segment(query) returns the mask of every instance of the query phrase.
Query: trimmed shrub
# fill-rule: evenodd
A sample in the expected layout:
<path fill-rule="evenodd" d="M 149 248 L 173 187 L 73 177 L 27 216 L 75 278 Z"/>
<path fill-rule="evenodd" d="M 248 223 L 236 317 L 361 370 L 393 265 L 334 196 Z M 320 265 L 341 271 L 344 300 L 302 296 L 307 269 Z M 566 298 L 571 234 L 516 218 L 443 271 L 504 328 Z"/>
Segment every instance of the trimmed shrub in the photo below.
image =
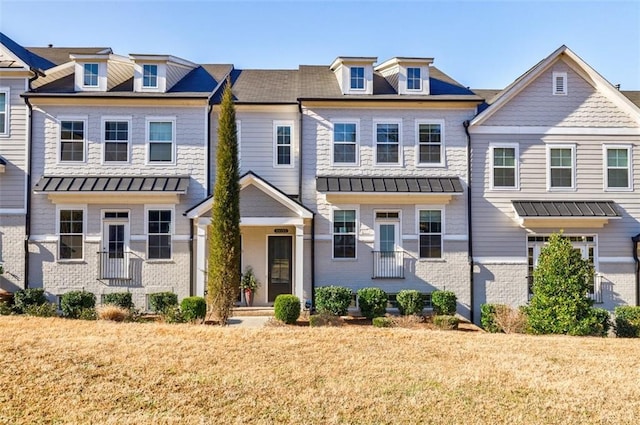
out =
<path fill-rule="evenodd" d="M 456 311 L 456 307 L 457 299 L 456 295 L 451 291 L 436 290 L 432 294 L 432 302 L 434 309 L 434 313 L 437 315 L 455 315 Z"/>
<path fill-rule="evenodd" d="M 132 300 L 132 294 L 129 292 L 120 292 L 118 293 L 114 293 L 104 294 L 103 299 L 103 304 L 107 304 L 116 306 L 120 307 L 124 309 L 130 309 L 134 308 L 134 304 Z"/>
<path fill-rule="evenodd" d="M 351 304 L 352 296 L 352 291 L 348 288 L 337 286 L 327 286 L 316 288 L 315 292 L 316 308 L 319 313 L 328 313 L 337 316 L 343 316 L 347 314 L 349 305 Z"/>
<path fill-rule="evenodd" d="M 195 296 L 191 297 L 187 297 L 183 299 L 180 305 L 181 310 L 183 316 L 186 321 L 193 322 L 197 320 L 201 320 L 205 318 L 207 309 L 206 300 L 202 297 Z"/>
<path fill-rule="evenodd" d="M 295 324 L 300 315 L 300 300 L 296 295 L 282 294 L 277 296 L 274 302 L 274 315 L 276 319 L 288 324 Z"/>
<path fill-rule="evenodd" d="M 62 295 L 61 300 L 61 308 L 63 316 L 68 318 L 90 320 L 91 313 L 83 310 L 93 310 L 93 315 L 95 319 L 95 310 L 94 310 L 96 298 L 94 294 L 86 291 L 71 291 Z"/>
<path fill-rule="evenodd" d="M 186 321 L 184 317 L 183 313 L 178 305 L 171 305 L 166 307 L 162 314 L 162 318 L 164 322 L 170 324 L 174 324 L 185 323 Z"/>
<path fill-rule="evenodd" d="M 159 292 L 157 293 L 153 293 L 149 295 L 149 303 L 152 310 L 157 314 L 162 314 L 170 307 L 174 307 L 178 306 L 178 302 L 177 295 L 172 292 Z"/>
<path fill-rule="evenodd" d="M 13 310 L 9 302 L 5 301 L 1 301 L 3 302 L 0 302 L 0 316 L 5 315 L 9 315 L 13 313 Z"/>
<path fill-rule="evenodd" d="M 44 289 L 40 288 L 28 288 L 17 291 L 14 295 L 14 308 L 17 313 L 23 313 L 26 308 L 30 306 L 36 306 L 46 304 L 47 300 L 44 294 Z"/>
<path fill-rule="evenodd" d="M 322 313 L 318 314 L 309 316 L 309 327 L 323 327 L 325 326 L 334 327 L 343 326 L 343 319 L 338 316 L 333 315 L 328 313 Z"/>
<path fill-rule="evenodd" d="M 424 301 L 422 295 L 419 291 L 415 290 L 402 290 L 397 294 L 396 299 L 398 306 L 400 314 L 405 315 L 421 315 L 424 305 Z"/>
<path fill-rule="evenodd" d="M 387 294 L 381 288 L 364 288 L 357 291 L 358 303 L 362 315 L 370 319 L 377 317 L 385 316 L 386 311 L 386 307 L 388 300 Z"/>
<path fill-rule="evenodd" d="M 614 329 L 617 337 L 624 338 L 635 338 L 640 337 L 640 306 L 619 306 L 614 308 L 615 320 Z"/>
<path fill-rule="evenodd" d="M 610 316 L 608 311 L 601 308 L 591 308 L 588 315 L 574 325 L 568 333 L 569 335 L 580 336 L 597 336 L 606 337 L 610 328 Z"/>
<path fill-rule="evenodd" d="M 433 322 L 435 326 L 439 329 L 444 330 L 454 330 L 458 328 L 459 320 L 456 316 L 450 315 L 437 315 L 433 317 Z"/>
<path fill-rule="evenodd" d="M 481 324 L 484 330 L 491 333 L 499 333 L 503 331 L 500 327 L 496 322 L 495 317 L 497 308 L 500 308 L 504 304 L 481 304 Z"/>
<path fill-rule="evenodd" d="M 372 325 L 375 327 L 381 328 L 385 328 L 394 327 L 395 325 L 394 320 L 388 317 L 374 317 L 372 321 Z"/>
<path fill-rule="evenodd" d="M 42 317 L 57 317 L 57 305 L 51 303 L 38 304 L 40 305 L 34 304 L 30 305 L 24 308 L 24 314 L 31 316 Z"/>
<path fill-rule="evenodd" d="M 114 321 L 117 322 L 129 321 L 131 317 L 131 310 L 112 304 L 106 304 L 101 306 L 96 309 L 97 318 L 100 320 Z"/>

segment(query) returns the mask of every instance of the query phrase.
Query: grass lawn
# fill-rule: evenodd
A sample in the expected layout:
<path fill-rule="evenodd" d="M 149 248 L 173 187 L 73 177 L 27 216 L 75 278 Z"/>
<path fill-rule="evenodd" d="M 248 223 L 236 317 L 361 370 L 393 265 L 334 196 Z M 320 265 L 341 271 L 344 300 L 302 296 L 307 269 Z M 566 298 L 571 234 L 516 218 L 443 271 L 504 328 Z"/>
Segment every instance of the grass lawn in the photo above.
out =
<path fill-rule="evenodd" d="M 123 324 L 5 316 L 0 317 L 0 424 L 77 423 L 138 424 L 239 424 L 262 423 L 331 424 L 343 423 L 370 424 L 492 424 L 499 423 L 636 424 L 640 416 L 640 341 L 610 338 L 542 337 L 412 329 L 381 329 L 359 326 L 336 328 L 268 327 L 260 329 L 222 328 L 201 325 Z"/>

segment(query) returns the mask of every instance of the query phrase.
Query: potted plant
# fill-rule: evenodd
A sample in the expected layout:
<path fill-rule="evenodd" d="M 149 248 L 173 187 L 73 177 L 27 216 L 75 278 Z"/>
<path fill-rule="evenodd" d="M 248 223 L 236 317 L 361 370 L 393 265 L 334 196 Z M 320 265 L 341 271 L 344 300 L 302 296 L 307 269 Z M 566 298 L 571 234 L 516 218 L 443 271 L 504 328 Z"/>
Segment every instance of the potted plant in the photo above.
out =
<path fill-rule="evenodd" d="M 253 296 L 255 292 L 260 285 L 259 281 L 256 277 L 251 266 L 247 266 L 244 273 L 243 273 L 240 286 L 244 293 L 245 297 L 245 305 L 250 307 L 253 303 Z"/>

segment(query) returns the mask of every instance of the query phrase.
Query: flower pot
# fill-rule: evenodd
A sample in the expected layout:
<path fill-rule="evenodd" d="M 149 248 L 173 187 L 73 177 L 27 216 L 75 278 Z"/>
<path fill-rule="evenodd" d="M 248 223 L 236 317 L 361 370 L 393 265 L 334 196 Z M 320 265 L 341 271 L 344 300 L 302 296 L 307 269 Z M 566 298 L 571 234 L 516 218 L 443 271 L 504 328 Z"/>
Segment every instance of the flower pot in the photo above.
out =
<path fill-rule="evenodd" d="M 244 290 L 245 300 L 245 306 L 250 307 L 252 307 L 253 303 L 253 291 L 250 289 L 246 289 Z"/>

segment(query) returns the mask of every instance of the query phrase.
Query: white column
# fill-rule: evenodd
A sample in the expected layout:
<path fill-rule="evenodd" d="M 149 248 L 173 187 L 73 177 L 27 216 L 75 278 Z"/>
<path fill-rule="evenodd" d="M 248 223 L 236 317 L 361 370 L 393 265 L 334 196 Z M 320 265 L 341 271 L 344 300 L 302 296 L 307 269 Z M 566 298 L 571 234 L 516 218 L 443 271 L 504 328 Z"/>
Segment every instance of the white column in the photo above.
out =
<path fill-rule="evenodd" d="M 196 247 L 196 296 L 204 296 L 204 292 L 206 288 L 206 247 L 207 242 L 206 233 L 206 224 L 199 223 L 197 224 Z"/>
<path fill-rule="evenodd" d="M 299 297 L 303 309 L 305 303 L 303 285 L 304 273 L 303 275 L 304 253 L 304 225 L 296 225 L 295 252 L 295 260 L 294 262 L 295 266 L 294 295 Z"/>

